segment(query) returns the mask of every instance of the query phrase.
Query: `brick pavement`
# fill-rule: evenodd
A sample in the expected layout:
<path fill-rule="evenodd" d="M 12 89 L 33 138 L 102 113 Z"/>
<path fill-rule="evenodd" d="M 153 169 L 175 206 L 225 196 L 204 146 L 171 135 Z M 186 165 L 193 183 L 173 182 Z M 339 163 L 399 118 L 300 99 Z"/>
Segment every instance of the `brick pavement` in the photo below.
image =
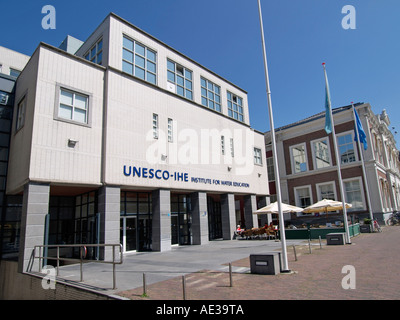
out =
<path fill-rule="evenodd" d="M 336 246 L 323 246 L 322 250 L 315 242 L 310 255 L 308 245 L 296 246 L 298 261 L 294 259 L 293 247 L 288 247 L 288 255 L 289 267 L 293 272 L 289 274 L 269 275 L 259 275 L 247 273 L 233 273 L 233 287 L 229 286 L 229 273 L 225 273 L 209 270 L 190 274 L 186 276 L 186 300 L 327 300 L 400 300 L 400 278 L 399 274 L 400 266 L 400 226 L 384 227 L 382 233 L 362 234 L 352 239 L 352 245 Z M 134 300 L 182 300 L 182 278 L 178 277 L 165 281 L 147 286 L 147 297 L 142 297 L 143 289 L 139 288 L 118 293 L 118 295 Z M 355 267 L 356 275 L 356 288 L 346 290 L 342 288 L 342 280 L 346 275 L 341 272 L 344 265 L 351 265 Z M 249 258 L 232 262 L 233 266 L 249 267 Z"/>

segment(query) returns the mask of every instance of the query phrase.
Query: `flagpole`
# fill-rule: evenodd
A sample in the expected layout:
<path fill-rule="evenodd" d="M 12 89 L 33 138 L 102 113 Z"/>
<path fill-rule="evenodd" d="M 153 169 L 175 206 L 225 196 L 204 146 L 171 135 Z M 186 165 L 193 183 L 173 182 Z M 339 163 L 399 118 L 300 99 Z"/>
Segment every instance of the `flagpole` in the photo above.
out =
<path fill-rule="evenodd" d="M 359 130 L 356 119 L 356 115 L 355 113 L 356 111 L 353 103 L 352 101 L 352 106 L 354 121 L 355 125 L 356 135 L 358 143 L 358 148 L 362 165 L 362 169 L 367 198 L 369 213 L 371 221 L 374 219 L 372 210 L 371 205 L 369 190 L 368 182 L 367 180 L 365 166 L 363 153 L 361 147 L 361 140 L 359 136 Z"/>
<path fill-rule="evenodd" d="M 264 35 L 262 15 L 261 8 L 260 0 L 258 0 L 258 5 L 260 24 L 261 36 L 263 52 L 265 75 L 268 104 L 269 118 L 270 122 L 271 138 L 275 176 L 276 192 L 279 218 L 280 230 L 280 234 L 282 249 L 282 272 L 290 272 L 288 265 L 286 242 L 285 229 L 283 213 L 282 209 L 282 205 L 280 183 L 279 170 L 277 156 L 275 134 L 272 107 L 271 94 L 269 82 L 268 68 Z"/>
<path fill-rule="evenodd" d="M 326 85 L 326 93 L 327 97 L 326 98 L 328 103 L 329 109 L 329 113 L 331 121 L 332 132 L 332 136 L 335 154 L 336 160 L 339 185 L 343 209 L 344 229 L 345 227 L 346 243 L 351 244 L 348 224 L 347 217 L 347 212 L 344 193 L 343 187 L 343 183 L 341 173 L 341 162 L 339 158 L 335 129 L 333 115 L 331 105 L 328 81 L 325 65 L 325 63 L 323 63 L 324 72 Z"/>

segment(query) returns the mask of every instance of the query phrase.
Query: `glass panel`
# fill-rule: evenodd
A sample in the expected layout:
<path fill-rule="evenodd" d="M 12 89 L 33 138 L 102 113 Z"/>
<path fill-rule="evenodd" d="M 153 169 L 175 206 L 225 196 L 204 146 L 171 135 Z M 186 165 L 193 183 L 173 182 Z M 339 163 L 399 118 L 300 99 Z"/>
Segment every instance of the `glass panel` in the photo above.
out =
<path fill-rule="evenodd" d="M 65 118 L 68 119 L 72 119 L 72 107 L 71 107 L 61 104 L 60 106 L 59 113 L 59 117 Z"/>
<path fill-rule="evenodd" d="M 185 87 L 190 90 L 192 90 L 192 82 L 188 80 L 185 80 Z"/>
<path fill-rule="evenodd" d="M 168 60 L 167 62 L 167 66 L 168 70 L 175 72 L 175 63 L 172 62 Z"/>
<path fill-rule="evenodd" d="M 190 99 L 191 101 L 192 99 L 192 92 L 188 90 L 186 90 L 186 98 Z"/>
<path fill-rule="evenodd" d="M 136 54 L 135 57 L 135 64 L 140 67 L 145 68 L 145 59 L 141 57 Z"/>
<path fill-rule="evenodd" d="M 201 85 L 202 87 L 206 87 L 206 80 L 203 78 L 201 78 Z"/>
<path fill-rule="evenodd" d="M 183 86 L 184 86 L 184 78 L 178 75 L 177 78 L 177 84 Z"/>
<path fill-rule="evenodd" d="M 77 121 L 84 123 L 86 123 L 86 111 L 84 110 L 79 109 L 75 109 L 74 114 L 74 120 Z"/>
<path fill-rule="evenodd" d="M 144 56 L 145 56 L 145 47 L 137 43 L 135 43 L 135 51 L 136 53 L 141 55 Z"/>
<path fill-rule="evenodd" d="M 147 72 L 147 81 L 151 83 L 156 84 L 156 76 L 154 74 Z"/>
<path fill-rule="evenodd" d="M 140 68 L 135 66 L 135 76 L 136 76 L 144 80 L 145 78 L 145 72 L 144 70 Z"/>
<path fill-rule="evenodd" d="M 206 98 L 202 97 L 202 105 L 207 106 L 207 102 L 208 100 Z"/>
<path fill-rule="evenodd" d="M 60 99 L 60 103 L 70 105 L 72 105 L 73 95 L 72 93 L 64 90 L 61 90 Z"/>
<path fill-rule="evenodd" d="M 150 50 L 147 50 L 147 58 L 153 62 L 156 62 L 156 53 Z"/>
<path fill-rule="evenodd" d="M 75 107 L 77 107 L 81 109 L 85 109 L 86 111 L 87 105 L 87 97 L 80 95 L 76 94 L 75 97 Z"/>
<path fill-rule="evenodd" d="M 175 74 L 169 71 L 168 72 L 168 80 L 174 83 L 175 83 Z"/>
<path fill-rule="evenodd" d="M 147 70 L 152 72 L 155 73 L 156 73 L 156 64 L 149 61 L 147 61 Z"/>
<path fill-rule="evenodd" d="M 131 51 L 133 51 L 133 41 L 130 40 L 125 37 L 123 39 L 123 47 L 129 49 Z"/>
<path fill-rule="evenodd" d="M 102 48 L 102 44 L 103 44 L 102 40 L 100 40 L 97 45 L 97 46 L 99 52 Z"/>
<path fill-rule="evenodd" d="M 129 61 L 129 62 L 133 62 L 133 53 L 132 53 L 129 51 L 125 49 L 123 49 L 123 59 Z"/>
<path fill-rule="evenodd" d="M 177 93 L 180 95 L 184 96 L 184 91 L 183 87 L 178 86 L 177 89 Z"/>
<path fill-rule="evenodd" d="M 128 63 L 124 61 L 122 62 L 123 66 L 123 68 L 122 66 L 124 72 L 126 72 L 130 74 L 133 74 L 133 65 Z"/>
<path fill-rule="evenodd" d="M 126 205 L 126 214 L 129 215 L 136 214 L 137 212 L 137 203 L 135 202 L 127 202 Z"/>
<path fill-rule="evenodd" d="M 126 218 L 126 251 L 129 251 L 136 250 L 136 218 Z"/>
<path fill-rule="evenodd" d="M 188 70 L 185 69 L 185 77 L 190 80 L 192 79 L 192 72 Z"/>

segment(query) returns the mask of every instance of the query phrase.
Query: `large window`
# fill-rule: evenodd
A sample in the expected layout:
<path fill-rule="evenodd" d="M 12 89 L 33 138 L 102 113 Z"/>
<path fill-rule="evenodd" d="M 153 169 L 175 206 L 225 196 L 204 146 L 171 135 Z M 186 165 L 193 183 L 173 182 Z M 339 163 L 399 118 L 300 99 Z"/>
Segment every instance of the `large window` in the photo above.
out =
<path fill-rule="evenodd" d="M 100 65 L 102 65 L 103 59 L 102 60 L 103 50 L 103 42 L 101 38 L 95 45 L 91 47 L 91 48 L 85 55 L 85 59 L 89 60 Z"/>
<path fill-rule="evenodd" d="M 228 91 L 227 94 L 228 112 L 228 116 L 240 121 L 244 121 L 243 105 L 243 101 L 242 98 Z"/>
<path fill-rule="evenodd" d="M 292 166 L 293 172 L 294 173 L 299 173 L 304 172 L 308 170 L 307 166 L 306 151 L 305 144 L 295 146 L 291 147 Z"/>
<path fill-rule="evenodd" d="M 201 80 L 201 87 L 202 105 L 203 105 L 211 109 L 221 112 L 221 106 L 220 87 L 217 85 L 206 79 L 202 77 Z"/>
<path fill-rule="evenodd" d="M 123 38 L 123 47 L 122 66 L 122 70 L 141 79 L 156 85 L 156 68 L 157 70 L 156 52 L 148 48 L 140 43 L 129 38 L 125 36 Z"/>
<path fill-rule="evenodd" d="M 330 160 L 330 155 L 329 148 L 328 139 L 325 139 L 321 140 L 315 141 L 311 144 L 313 145 L 313 150 L 315 169 L 319 169 L 323 168 L 328 167 L 331 165 Z"/>
<path fill-rule="evenodd" d="M 174 92 L 181 96 L 191 100 L 193 99 L 192 71 L 178 64 L 171 60 L 167 60 L 167 74 L 168 80 L 174 87 Z"/>
<path fill-rule="evenodd" d="M 350 211 L 364 210 L 364 204 L 362 191 L 361 186 L 361 180 L 362 179 L 358 178 L 357 179 L 344 181 L 345 196 L 346 202 L 352 204 L 352 207 L 348 210 Z"/>
<path fill-rule="evenodd" d="M 305 208 L 311 205 L 312 204 L 311 187 L 309 186 L 304 186 L 302 187 L 298 187 L 294 189 L 295 196 L 296 206 L 303 208 Z"/>
<path fill-rule="evenodd" d="M 340 160 L 342 164 L 350 163 L 356 161 L 354 142 L 354 141 L 353 137 L 351 133 L 337 137 L 338 144 L 338 148 Z"/>
<path fill-rule="evenodd" d="M 59 107 L 58 112 L 58 117 L 61 118 L 74 121 L 79 123 L 88 124 L 88 104 L 89 96 L 85 95 L 69 90 L 60 87 Z"/>
<path fill-rule="evenodd" d="M 268 179 L 269 182 L 275 181 L 275 177 L 274 166 L 273 158 L 271 157 L 270 157 L 266 159 L 267 163 L 267 167 Z"/>
<path fill-rule="evenodd" d="M 336 200 L 335 186 L 334 182 L 328 182 L 330 183 L 317 184 L 318 201 L 319 200 L 327 199 L 332 200 Z"/>

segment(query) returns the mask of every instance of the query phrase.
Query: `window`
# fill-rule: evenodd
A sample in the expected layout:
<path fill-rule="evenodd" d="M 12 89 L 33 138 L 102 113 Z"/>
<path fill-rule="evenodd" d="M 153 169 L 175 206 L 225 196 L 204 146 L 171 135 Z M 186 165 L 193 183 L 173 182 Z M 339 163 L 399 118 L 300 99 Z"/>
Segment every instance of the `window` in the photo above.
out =
<path fill-rule="evenodd" d="M 79 123 L 88 124 L 88 104 L 89 96 L 85 95 L 69 90 L 60 87 L 59 107 L 58 112 L 58 117 L 65 119 L 74 121 Z"/>
<path fill-rule="evenodd" d="M 224 155 L 225 155 L 225 141 L 224 136 L 221 136 L 221 154 Z"/>
<path fill-rule="evenodd" d="M 266 159 L 267 163 L 267 167 L 268 179 L 269 182 L 274 181 L 275 181 L 275 177 L 274 166 L 273 159 L 274 158 L 270 157 Z"/>
<path fill-rule="evenodd" d="M 3 91 L 0 91 L 0 104 L 3 105 L 7 105 L 8 100 L 9 98 L 9 94 Z"/>
<path fill-rule="evenodd" d="M 239 97 L 235 95 L 228 91 L 227 93 L 228 109 L 228 116 L 235 119 L 243 122 L 244 120 L 243 111 L 242 98 Z"/>
<path fill-rule="evenodd" d="M 18 130 L 23 127 L 25 119 L 26 105 L 26 97 L 23 97 L 21 101 L 18 104 L 17 111 L 17 115 L 16 130 Z"/>
<path fill-rule="evenodd" d="M 157 114 L 153 114 L 153 137 L 154 139 L 158 139 L 158 130 L 159 126 L 158 121 L 158 116 Z"/>
<path fill-rule="evenodd" d="M 338 137 L 337 139 L 338 143 L 338 148 L 340 160 L 342 164 L 350 163 L 356 161 L 354 144 L 353 141 L 352 134 L 350 133 Z"/>
<path fill-rule="evenodd" d="M 21 71 L 11 68 L 10 69 L 10 76 L 17 77 L 20 75 Z"/>
<path fill-rule="evenodd" d="M 311 205 L 312 203 L 311 193 L 311 189 L 310 186 L 307 186 L 303 187 L 298 187 L 294 189 L 295 195 L 296 206 L 303 208 L 305 208 Z"/>
<path fill-rule="evenodd" d="M 156 52 L 150 49 L 138 42 L 130 39 L 124 35 L 123 40 L 123 47 L 122 66 L 122 70 L 125 72 L 135 76 L 152 84 L 156 84 L 156 68 L 157 70 Z"/>
<path fill-rule="evenodd" d="M 169 117 L 168 122 L 168 142 L 173 142 L 173 119 L 170 119 Z"/>
<path fill-rule="evenodd" d="M 299 145 L 291 147 L 292 163 L 293 174 L 294 173 L 299 173 L 304 172 L 308 170 L 307 167 L 306 152 L 304 143 L 303 145 Z"/>
<path fill-rule="evenodd" d="M 103 42 L 101 38 L 86 54 L 84 57 L 88 60 L 97 64 L 102 65 L 102 56 L 103 50 L 102 52 L 103 46 L 102 48 Z"/>
<path fill-rule="evenodd" d="M 257 148 L 254 148 L 254 163 L 258 165 L 262 165 L 262 162 L 261 149 Z"/>
<path fill-rule="evenodd" d="M 319 169 L 331 166 L 330 161 L 330 156 L 328 140 L 324 139 L 322 140 L 315 141 L 311 144 L 313 145 L 313 150 L 315 165 L 315 169 Z"/>
<path fill-rule="evenodd" d="M 230 138 L 230 142 L 231 156 L 234 157 L 234 143 L 233 138 Z"/>
<path fill-rule="evenodd" d="M 359 178 L 354 180 L 344 181 L 345 196 L 346 202 L 352 204 L 352 207 L 347 211 L 352 211 L 363 210 L 364 208 L 364 203 L 362 194 L 361 183 L 361 179 Z"/>
<path fill-rule="evenodd" d="M 334 182 L 328 182 L 330 183 L 317 184 L 318 201 L 319 200 L 327 199 L 332 200 L 336 200 L 335 187 L 335 186 Z"/>
<path fill-rule="evenodd" d="M 186 68 L 170 60 L 167 60 L 167 77 L 169 82 L 175 85 L 175 93 L 184 97 L 191 100 L 193 99 L 192 78 L 192 72 Z"/>
<path fill-rule="evenodd" d="M 203 105 L 211 109 L 221 112 L 221 106 L 220 87 L 217 85 L 206 79 L 202 77 L 201 80 L 201 87 L 202 105 Z"/>

